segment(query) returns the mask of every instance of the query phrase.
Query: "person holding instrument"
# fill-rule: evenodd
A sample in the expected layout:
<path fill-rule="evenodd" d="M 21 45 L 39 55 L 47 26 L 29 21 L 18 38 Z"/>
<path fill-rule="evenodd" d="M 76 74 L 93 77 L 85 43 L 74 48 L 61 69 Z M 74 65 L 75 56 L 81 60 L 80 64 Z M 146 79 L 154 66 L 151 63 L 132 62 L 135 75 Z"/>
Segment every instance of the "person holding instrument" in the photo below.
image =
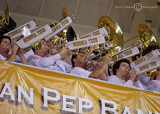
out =
<path fill-rule="evenodd" d="M 54 63 L 56 64 L 50 65 L 46 68 L 48 69 L 58 71 L 67 73 L 71 73 L 69 72 L 72 70 L 72 66 L 71 64 L 70 66 L 71 60 L 72 53 L 68 51 L 69 52 L 64 55 L 66 56 L 60 57 L 62 58 L 58 60 Z"/>
<path fill-rule="evenodd" d="M 108 81 L 111 82 L 121 85 L 127 86 L 130 87 L 137 87 L 141 89 L 144 89 L 142 85 L 138 79 L 137 78 L 136 72 L 130 68 L 130 61 L 127 59 L 121 59 L 117 61 L 113 66 L 113 74 L 115 75 L 113 75 L 109 77 L 108 76 Z"/>
<path fill-rule="evenodd" d="M 151 77 L 146 75 L 147 74 L 141 74 L 143 75 L 139 75 L 138 78 L 140 82 L 141 82 L 145 89 L 148 89 L 147 85 L 149 85 L 147 84 L 151 81 Z M 150 45 L 142 51 L 142 56 L 144 56 L 148 54 L 157 49 L 160 49 L 160 47 L 157 45 Z"/>
<path fill-rule="evenodd" d="M 156 75 L 153 80 L 149 81 L 147 85 L 147 89 L 151 91 L 155 91 L 160 92 L 160 68 L 157 68 Z"/>
<path fill-rule="evenodd" d="M 91 71 L 86 70 L 87 65 L 86 56 L 83 52 L 79 52 L 78 54 L 74 54 L 71 59 L 72 64 L 73 68 L 71 72 L 71 74 L 74 74 L 78 75 L 82 77 L 99 79 L 107 81 L 107 78 L 105 72 L 106 67 L 107 67 L 111 60 L 112 59 L 111 56 L 107 55 L 106 56 L 104 59 L 104 62 L 97 67 L 97 69 L 95 69 L 95 70 L 91 72 Z"/>
<path fill-rule="evenodd" d="M 63 49 L 58 53 L 54 55 L 52 55 L 48 57 L 46 57 L 46 55 L 48 52 L 48 45 L 45 40 L 41 40 L 42 46 L 43 47 L 39 50 L 32 48 L 34 52 L 34 55 L 32 55 L 28 57 L 28 63 L 31 65 L 40 67 L 45 68 L 46 68 L 51 65 L 55 64 L 56 61 L 60 59 L 62 58 L 60 57 L 66 56 L 64 55 L 68 53 L 68 47 L 63 47 Z"/>
<path fill-rule="evenodd" d="M 11 38 L 7 36 L 0 36 L 0 60 L 9 61 L 15 62 L 16 58 L 16 55 L 17 53 L 20 58 L 22 62 L 22 63 L 27 64 L 28 64 L 22 52 L 21 51 L 17 51 L 19 50 L 19 46 L 17 44 L 13 44 L 11 48 Z M 9 55 L 10 50 L 11 50 L 11 54 Z"/>

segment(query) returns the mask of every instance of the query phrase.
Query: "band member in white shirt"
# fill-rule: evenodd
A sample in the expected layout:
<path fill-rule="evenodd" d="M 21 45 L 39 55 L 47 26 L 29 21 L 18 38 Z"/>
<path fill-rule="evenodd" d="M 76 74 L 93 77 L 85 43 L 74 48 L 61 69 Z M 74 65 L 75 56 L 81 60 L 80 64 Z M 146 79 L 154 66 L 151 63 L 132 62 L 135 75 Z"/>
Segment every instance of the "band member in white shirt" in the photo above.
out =
<path fill-rule="evenodd" d="M 107 67 L 111 60 L 112 59 L 111 56 L 107 55 L 106 56 L 104 59 L 104 62 L 97 67 L 97 69 L 95 69 L 95 70 L 91 72 L 91 71 L 86 70 L 87 65 L 86 56 L 83 52 L 79 52 L 81 53 L 75 54 L 73 55 L 71 59 L 73 68 L 71 72 L 71 74 L 73 74 L 80 75 L 78 76 L 89 78 L 87 77 L 92 78 L 94 78 L 103 80 L 107 81 L 107 78 L 105 72 L 106 67 Z"/>
<path fill-rule="evenodd" d="M 69 73 L 70 73 L 71 69 L 72 71 L 71 58 L 72 54 L 73 53 L 69 52 L 64 56 L 60 58 L 62 59 L 60 59 L 55 62 L 56 63 L 47 67 L 48 69 L 62 72 Z M 56 49 L 49 48 L 51 49 L 48 50 L 54 50 L 49 52 L 52 54 L 55 54 L 57 52 Z"/>
<path fill-rule="evenodd" d="M 17 44 L 13 44 L 11 48 L 11 38 L 7 36 L 1 36 L 0 39 L 0 60 L 9 61 L 15 62 L 16 58 L 16 54 L 18 54 L 22 62 L 22 63 L 27 64 L 28 64 L 24 56 L 21 52 L 18 52 L 19 46 Z M 11 53 L 9 56 L 9 52 L 11 49 Z"/>
<path fill-rule="evenodd" d="M 108 76 L 108 81 L 111 82 L 121 85 L 132 87 L 134 87 L 134 86 L 139 88 L 144 89 L 142 85 L 138 79 L 137 78 L 136 72 L 133 70 L 131 70 L 130 65 L 130 61 L 127 59 L 120 59 L 122 60 L 118 60 L 113 66 L 113 74 L 115 75 L 113 75 L 109 77 Z"/>
<path fill-rule="evenodd" d="M 28 57 L 32 55 L 34 55 L 34 53 L 32 49 L 31 48 L 27 48 L 29 49 L 26 49 L 20 52 L 23 54 L 27 61 L 28 61 Z M 19 56 L 17 54 L 16 57 L 16 61 L 14 62 L 22 63 L 22 62 Z"/>
<path fill-rule="evenodd" d="M 28 63 L 31 65 L 39 67 L 46 68 L 51 65 L 55 64 L 56 61 L 60 59 L 61 59 L 62 56 L 66 56 L 64 55 L 67 54 L 69 50 L 68 51 L 68 47 L 63 47 L 61 51 L 58 53 L 54 55 L 52 55 L 48 57 L 46 57 L 46 55 L 48 52 L 48 45 L 45 40 L 41 40 L 42 46 L 43 47 L 39 50 L 37 50 L 33 49 L 34 53 L 34 55 L 29 56 L 28 59 Z"/>
<path fill-rule="evenodd" d="M 160 92 L 160 68 L 158 68 L 156 72 L 156 77 L 155 75 L 154 80 L 149 81 L 147 85 L 147 89 L 151 91 L 155 91 Z"/>
<path fill-rule="evenodd" d="M 147 89 L 148 83 L 150 82 L 151 78 L 152 77 L 145 75 L 147 74 L 143 74 L 139 76 L 138 77 L 139 81 L 140 81 L 145 89 Z M 160 49 L 160 47 L 157 45 L 149 45 L 148 47 L 143 50 L 142 55 L 143 56 L 144 56 L 153 51 L 157 49 Z"/>
<path fill-rule="evenodd" d="M 25 49 L 19 51 L 18 55 L 16 55 L 16 58 L 15 62 L 22 63 L 20 56 L 19 58 L 19 53 L 23 54 L 26 60 L 27 61 L 28 61 L 28 57 L 31 55 L 34 55 L 34 53 L 32 49 L 30 48 L 32 47 L 29 47 Z M 16 38 L 11 41 L 11 45 L 15 44 L 18 38 Z"/>

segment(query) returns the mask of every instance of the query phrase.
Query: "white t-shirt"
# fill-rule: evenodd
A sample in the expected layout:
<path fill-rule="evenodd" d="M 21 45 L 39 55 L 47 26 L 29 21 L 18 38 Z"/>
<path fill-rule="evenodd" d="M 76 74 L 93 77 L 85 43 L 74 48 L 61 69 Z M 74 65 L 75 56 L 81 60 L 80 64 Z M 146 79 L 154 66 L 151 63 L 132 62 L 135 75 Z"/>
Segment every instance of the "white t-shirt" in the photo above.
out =
<path fill-rule="evenodd" d="M 34 55 L 34 53 L 31 48 L 29 51 L 24 54 L 25 59 L 28 61 L 29 56 Z M 20 58 L 17 54 L 16 57 L 16 62 L 22 63 Z"/>
<path fill-rule="evenodd" d="M 130 80 L 124 81 L 126 80 L 123 80 L 118 77 L 114 75 L 108 77 L 108 82 L 112 82 L 117 84 L 126 86 L 131 87 L 137 87 L 143 89 L 144 89 L 143 85 L 141 84 L 139 80 L 138 81 L 134 83 Z"/>
<path fill-rule="evenodd" d="M 141 83 L 145 89 L 147 89 L 147 85 L 150 80 L 150 77 L 144 74 L 143 74 L 139 76 L 138 75 L 138 79 Z"/>
<path fill-rule="evenodd" d="M 149 81 L 147 85 L 147 89 L 151 91 L 155 91 L 160 92 L 160 81 L 158 80 L 151 80 L 153 81 Z"/>
<path fill-rule="evenodd" d="M 79 76 L 88 78 L 88 76 L 89 76 L 91 72 L 79 67 L 74 67 L 71 71 L 70 73 L 73 74 L 79 75 Z"/>
<path fill-rule="evenodd" d="M 0 60 L 6 61 L 8 59 L 0 54 Z"/>
<path fill-rule="evenodd" d="M 70 73 L 72 69 L 72 65 L 67 64 L 66 62 L 61 60 L 57 60 L 55 64 L 53 65 L 48 66 L 47 68 L 51 70 L 60 71 L 61 72 Z"/>
<path fill-rule="evenodd" d="M 28 64 L 39 67 L 46 68 L 51 65 L 56 64 L 54 63 L 62 57 L 58 54 L 54 55 L 52 55 L 48 57 L 41 57 L 37 55 L 30 55 L 28 58 Z"/>

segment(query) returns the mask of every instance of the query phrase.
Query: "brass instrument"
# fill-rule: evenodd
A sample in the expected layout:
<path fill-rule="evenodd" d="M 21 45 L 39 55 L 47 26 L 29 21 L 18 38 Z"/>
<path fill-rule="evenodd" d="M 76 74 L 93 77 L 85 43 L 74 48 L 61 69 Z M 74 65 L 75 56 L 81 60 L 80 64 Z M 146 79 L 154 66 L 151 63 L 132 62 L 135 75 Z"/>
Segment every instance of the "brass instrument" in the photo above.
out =
<path fill-rule="evenodd" d="M 110 55 L 114 55 L 115 53 L 120 51 L 123 47 L 123 34 L 120 28 L 120 27 L 117 22 L 110 17 L 108 16 L 103 16 L 99 19 L 98 24 L 98 28 L 105 27 L 108 33 L 108 34 L 105 38 L 106 43 L 109 42 L 111 43 L 111 48 L 117 46 L 118 46 L 118 48 L 114 48 L 109 50 L 108 52 Z"/>
<path fill-rule="evenodd" d="M 32 47 L 37 50 L 43 49 L 42 48 L 42 44 L 40 40 L 39 42 L 32 44 Z"/>
<path fill-rule="evenodd" d="M 53 49 L 54 48 L 56 48 L 57 51 L 60 51 L 65 45 L 65 40 L 63 38 L 59 37 L 56 35 L 55 36 L 54 35 L 52 39 L 51 37 L 51 39 L 47 41 L 48 46 Z"/>
<path fill-rule="evenodd" d="M 111 42 L 112 46 L 112 47 L 99 53 L 99 55 L 95 56 L 95 60 L 96 58 L 98 62 L 102 60 L 107 53 L 113 57 L 114 57 L 119 54 L 125 51 L 122 51 L 117 54 L 116 49 L 114 49 L 118 46 L 120 46 L 122 48 L 124 43 L 128 43 L 127 42 L 136 38 L 139 36 L 139 38 L 140 40 L 133 44 L 131 47 L 135 46 L 139 46 L 140 44 L 141 51 L 147 47 L 148 47 L 148 45 L 154 44 L 156 43 L 156 39 L 153 33 L 146 25 L 142 24 L 139 25 L 138 30 L 139 35 L 132 38 L 124 42 L 123 41 L 122 36 L 123 36 L 121 31 L 117 25 L 113 23 L 113 22 L 109 17 L 105 16 L 104 16 L 99 19 L 98 27 L 100 27 L 98 28 L 105 26 L 105 27 L 107 30 L 109 34 L 108 35 L 106 38 L 106 42 L 107 41 Z M 153 70 L 148 72 L 147 71 L 146 75 L 153 77 L 156 75 L 156 69 Z M 116 59 L 117 58 L 113 58 L 114 62 Z M 116 29 L 117 27 L 118 29 L 118 30 Z M 118 40 L 119 39 L 121 40 Z"/>
<path fill-rule="evenodd" d="M 61 50 L 64 45 L 65 47 L 65 45 L 68 41 L 72 41 L 77 40 L 76 35 L 76 34 L 71 26 L 68 26 L 68 27 L 59 33 L 55 36 L 52 37 L 54 38 L 51 38 L 48 42 L 49 45 L 53 45 L 50 47 L 54 48 L 52 47 L 56 47 L 57 51 L 60 51 Z M 62 19 L 63 19 L 67 17 L 68 17 L 68 13 L 66 9 L 64 8 L 63 7 L 62 15 Z M 77 49 L 76 50 L 72 50 L 72 53 L 76 54 L 80 51 Z M 53 24 L 49 25 L 52 27 L 56 26 L 57 23 L 55 23 Z M 70 32 L 71 30 L 72 34 L 71 36 L 69 32 Z M 72 18 L 74 18 L 73 15 Z"/>
<path fill-rule="evenodd" d="M 148 76 L 153 77 L 157 76 L 156 75 L 157 69 L 153 69 L 155 70 L 152 70 L 148 72 L 144 73 Z"/>
<path fill-rule="evenodd" d="M 61 38 L 65 39 L 64 42 L 66 39 L 66 30 L 63 30 L 63 31 L 54 36 L 49 40 L 47 42 L 50 48 L 54 48 L 55 45 L 60 45 L 61 43 L 61 39 L 60 41 Z M 42 44 L 41 41 L 38 42 L 32 45 L 33 48 L 37 50 L 40 50 L 42 48 Z M 64 7 L 62 15 L 63 18 L 61 19 L 63 19 L 69 15 L 67 13 Z M 50 26 L 52 28 L 58 24 L 56 23 L 51 23 Z M 60 48 L 62 46 L 58 46 L 59 48 L 57 48 L 59 51 Z"/>
<path fill-rule="evenodd" d="M 63 32 L 64 40 L 65 45 L 67 42 L 68 41 L 73 41 L 77 40 L 77 38 L 76 34 L 71 26 L 68 26 L 65 30 L 61 31 Z M 63 7 L 62 17 L 65 18 L 68 16 L 68 13 L 66 9 L 64 8 Z M 74 54 L 78 54 L 79 50 L 80 49 L 75 49 L 77 50 L 72 50 L 73 55 Z M 75 16 L 73 15 L 70 16 L 74 19 L 72 20 L 75 20 Z M 72 31 L 72 36 L 68 35 L 70 34 L 69 31 Z"/>
<path fill-rule="evenodd" d="M 8 32 L 14 29 L 14 31 L 16 26 L 16 22 L 14 22 L 14 21 L 10 16 L 8 5 L 8 1 L 7 3 L 4 11 L 0 17 L 0 35 L 3 35 L 5 32 L 7 34 Z M 17 41 L 25 37 L 22 35 L 21 36 L 17 37 Z M 36 24 L 37 27 L 39 23 L 39 21 L 33 20 Z M 37 46 L 37 44 L 35 44 L 36 46 L 34 47 L 39 47 L 40 48 L 41 48 L 41 44 L 40 44 Z M 16 32 L 13 33 L 16 34 L 18 30 L 19 33 L 18 29 Z M 6 35 L 10 37 L 12 37 L 10 35 Z M 13 37 L 13 34 L 11 34 L 12 35 Z M 11 25 L 10 23 L 11 21 Z"/>
<path fill-rule="evenodd" d="M 143 48 L 149 47 L 147 46 L 154 42 L 157 42 L 155 37 L 152 31 L 151 32 L 151 28 L 150 30 L 148 26 L 144 24 L 140 24 L 138 28 L 139 37 L 143 44 Z"/>
<path fill-rule="evenodd" d="M 14 29 L 16 27 L 16 23 L 10 16 L 8 5 L 8 1 L 7 3 L 4 11 L 0 17 L 0 35 L 3 35 L 5 33 L 9 32 L 9 31 Z"/>
<path fill-rule="evenodd" d="M 153 33 L 150 28 L 146 25 L 144 24 L 140 24 L 138 28 L 138 35 L 132 38 L 131 38 L 128 40 L 123 43 L 125 43 L 138 37 L 140 38 L 135 42 L 132 44 L 134 46 L 141 43 L 143 45 L 139 46 L 140 50 L 141 51 L 147 47 L 149 46 L 147 45 L 152 45 L 156 44 L 157 46 L 157 41 Z"/>
<path fill-rule="evenodd" d="M 139 36 L 139 40 L 133 44 L 132 45 L 131 47 L 138 46 L 140 50 L 140 52 L 147 47 L 148 47 L 148 45 L 156 44 L 156 39 L 153 33 L 149 27 L 148 27 L 144 24 L 140 24 L 138 28 L 138 31 L 139 35 L 132 38 L 131 38 L 128 40 L 124 42 L 123 43 L 123 44 L 128 42 L 129 41 L 134 39 L 138 37 Z M 120 54 L 121 52 L 117 54 L 116 53 L 112 54 L 114 53 L 110 53 L 114 51 L 109 52 L 111 51 L 110 50 L 114 49 L 116 46 L 116 45 L 107 50 L 102 53 L 102 55 L 105 55 L 107 53 L 111 55 L 112 55 L 114 62 L 116 59 L 116 55 Z M 104 58 L 103 57 L 104 56 L 99 57 L 98 61 L 100 61 Z M 124 52 L 123 50 L 122 52 Z M 111 43 L 112 45 L 112 42 Z"/>
<path fill-rule="evenodd" d="M 67 34 L 69 34 L 68 31 L 73 30 L 70 32 L 74 32 L 74 30 L 70 27 L 72 26 L 68 26 L 67 29 L 65 29 L 57 34 L 58 35 L 52 36 L 50 37 L 48 41 L 47 39 L 48 48 L 53 49 L 54 49 L 59 52 L 60 51 L 61 51 L 63 47 L 64 47 L 67 42 L 68 39 Z M 42 47 L 42 45 L 40 41 L 32 45 L 33 48 L 37 50 L 40 50 Z M 63 17 L 62 19 L 66 18 L 67 16 L 68 18 L 68 14 L 65 8 L 63 10 L 62 17 Z M 51 29 L 52 28 L 56 26 L 57 24 L 58 23 L 53 23 L 51 24 L 50 25 Z M 75 40 L 77 39 L 71 35 L 71 39 L 68 40 L 72 40 L 70 41 Z M 79 50 L 72 50 L 73 53 L 78 53 Z M 53 54 L 49 52 L 47 55 Z"/>
<path fill-rule="evenodd" d="M 9 13 L 8 2 L 3 13 L 0 17 L 1 19 L 0 20 L 0 24 L 2 28 L 6 26 L 8 19 L 10 14 Z"/>
<path fill-rule="evenodd" d="M 115 54 L 120 51 L 123 47 L 123 34 L 120 28 L 120 27 L 117 22 L 110 17 L 108 16 L 103 16 L 99 19 L 98 24 L 98 28 L 100 28 L 105 27 L 108 33 L 108 34 L 105 38 L 105 44 L 103 44 L 96 47 L 99 47 L 101 49 L 99 54 L 95 56 L 94 60 L 95 58 L 97 61 L 101 61 L 106 54 L 108 53 L 108 54 L 113 56 Z M 109 48 L 105 48 L 107 47 L 107 43 L 110 42 L 110 46 Z M 116 58 L 113 58 L 113 60 L 116 60 Z M 91 58 L 93 58 L 92 56 Z"/>
<path fill-rule="evenodd" d="M 123 34 L 120 28 L 120 27 L 117 22 L 110 17 L 108 16 L 102 16 L 98 21 L 98 28 L 100 28 L 105 27 L 108 33 L 108 35 L 106 35 L 105 40 L 105 44 L 97 45 L 96 48 L 99 49 L 100 53 L 99 51 L 98 54 L 94 55 L 96 54 L 91 54 L 91 55 L 88 60 L 88 64 L 92 63 L 91 62 L 91 60 L 96 60 L 98 62 L 102 61 L 106 54 L 108 54 L 112 56 L 116 54 L 118 52 L 123 48 Z M 94 69 L 93 68 L 89 66 L 87 69 L 90 70 Z M 111 58 L 115 61 L 116 59 L 115 56 Z M 108 48 L 108 43 L 110 43 L 110 45 Z"/>
<path fill-rule="evenodd" d="M 155 37 L 152 31 L 151 32 L 151 28 L 150 30 L 148 26 L 144 24 L 140 24 L 138 28 L 139 37 L 141 41 L 143 44 L 142 50 L 143 49 L 144 49 L 148 47 L 148 45 L 156 44 L 156 42 L 157 42 Z M 152 70 L 148 72 L 144 73 L 148 76 L 153 77 L 156 75 L 156 69 Z"/>
<path fill-rule="evenodd" d="M 157 41 L 155 37 L 155 36 L 151 30 L 148 26 L 144 24 L 140 24 L 138 28 L 138 32 L 140 34 L 138 35 L 140 39 L 140 41 L 141 41 L 143 45 L 139 48 L 141 48 L 141 51 L 146 48 L 150 45 L 158 45 Z M 156 74 L 156 69 L 154 69 L 150 71 L 145 73 L 147 76 L 154 77 Z M 132 45 L 136 45 L 138 43 L 136 42 Z"/>

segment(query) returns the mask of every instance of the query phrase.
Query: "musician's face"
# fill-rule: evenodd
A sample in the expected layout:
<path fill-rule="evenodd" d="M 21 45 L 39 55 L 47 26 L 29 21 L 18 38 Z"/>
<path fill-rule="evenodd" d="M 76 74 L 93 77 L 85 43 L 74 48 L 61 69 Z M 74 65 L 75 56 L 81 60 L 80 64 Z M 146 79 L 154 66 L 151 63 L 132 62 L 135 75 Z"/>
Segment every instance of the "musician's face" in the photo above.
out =
<path fill-rule="evenodd" d="M 41 50 L 45 53 L 49 52 L 48 51 L 48 45 L 45 40 L 41 40 L 42 45 L 42 49 Z"/>
<path fill-rule="evenodd" d="M 7 39 L 3 39 L 1 43 L 0 44 L 0 50 L 5 51 L 3 52 L 7 52 L 11 49 L 10 48 L 6 48 L 11 45 L 10 42 L 11 41 Z"/>
<path fill-rule="evenodd" d="M 86 65 L 86 55 L 83 53 L 79 53 L 77 56 L 77 61 L 76 62 L 80 64 Z"/>
<path fill-rule="evenodd" d="M 160 78 L 160 68 L 157 68 L 156 74 L 158 78 L 159 80 Z"/>
<path fill-rule="evenodd" d="M 128 78 L 129 74 L 130 68 L 129 64 L 125 62 L 121 62 L 123 63 L 120 63 L 120 66 L 118 70 L 117 68 L 117 72 L 121 73 L 121 74 L 127 78 Z"/>

